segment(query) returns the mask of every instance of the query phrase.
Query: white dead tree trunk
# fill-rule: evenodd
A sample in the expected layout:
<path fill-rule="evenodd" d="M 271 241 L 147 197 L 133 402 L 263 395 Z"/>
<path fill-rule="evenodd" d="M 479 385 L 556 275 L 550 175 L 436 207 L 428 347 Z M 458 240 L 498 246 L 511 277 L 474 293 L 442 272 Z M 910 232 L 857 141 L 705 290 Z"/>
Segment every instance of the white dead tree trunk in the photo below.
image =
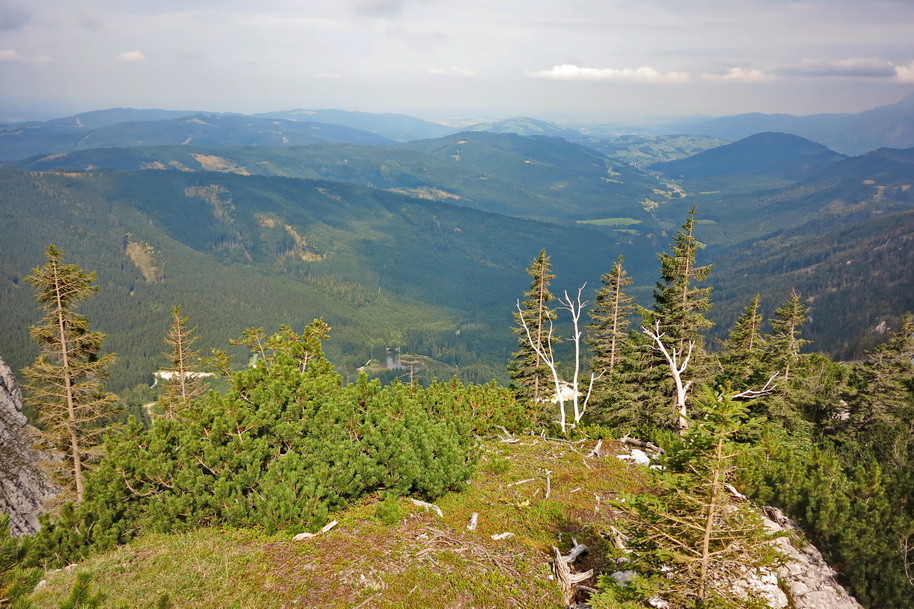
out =
<path fill-rule="evenodd" d="M 683 360 L 681 351 L 672 347 L 668 349 L 661 339 L 665 333 L 660 332 L 658 320 L 652 330 L 642 326 L 642 332 L 653 340 L 667 361 L 676 387 L 676 406 L 678 413 L 678 423 L 679 433 L 683 435 L 688 425 L 686 398 L 688 393 L 694 381 L 683 382 L 683 374 L 687 369 L 694 345 L 693 341 L 689 341 L 688 350 Z"/>
<path fill-rule="evenodd" d="M 575 423 L 579 423 L 586 410 L 594 382 L 598 377 L 591 373 L 589 384 L 583 403 L 579 402 L 580 393 L 578 389 L 581 359 L 580 354 L 581 341 L 583 333 L 580 328 L 580 320 L 582 311 L 587 302 L 581 299 L 582 290 L 586 287 L 586 283 L 578 289 L 576 300 L 572 300 L 567 291 L 564 291 L 564 298 L 558 300 L 563 306 L 558 308 L 569 311 L 572 318 L 574 331 L 573 336 L 575 359 L 572 384 L 574 413 Z"/>
<path fill-rule="evenodd" d="M 564 397 L 561 391 L 561 380 L 557 371 L 552 343 L 553 329 L 553 322 L 550 320 L 545 342 L 539 344 L 533 337 L 529 327 L 523 315 L 523 311 L 519 299 L 517 302 L 517 309 L 521 314 L 519 318 L 524 329 L 528 343 L 534 351 L 539 359 L 549 368 L 553 379 L 556 397 L 559 405 L 559 422 L 562 432 L 565 433 L 567 426 L 566 410 L 565 408 Z"/>
<path fill-rule="evenodd" d="M 587 303 L 581 299 L 582 290 L 586 287 L 586 283 L 578 289 L 577 297 L 573 300 L 566 291 L 559 301 L 562 305 L 558 309 L 570 311 L 574 328 L 573 337 L 575 361 L 571 386 L 573 399 L 573 414 L 574 424 L 579 423 L 586 411 L 594 381 L 599 377 L 591 373 L 590 380 L 583 402 L 580 401 L 579 381 L 580 377 L 580 349 L 582 334 L 580 327 L 580 320 L 583 309 Z M 549 326 L 544 343 L 537 344 L 524 317 L 520 302 L 517 301 L 517 308 L 520 313 L 519 318 L 524 329 L 528 343 L 540 359 L 549 369 L 553 378 L 556 399 L 559 406 L 559 422 L 562 433 L 566 433 L 568 428 L 572 426 L 568 421 L 564 393 L 562 389 L 562 380 L 558 372 L 552 343 L 553 329 L 553 322 L 549 320 Z"/>

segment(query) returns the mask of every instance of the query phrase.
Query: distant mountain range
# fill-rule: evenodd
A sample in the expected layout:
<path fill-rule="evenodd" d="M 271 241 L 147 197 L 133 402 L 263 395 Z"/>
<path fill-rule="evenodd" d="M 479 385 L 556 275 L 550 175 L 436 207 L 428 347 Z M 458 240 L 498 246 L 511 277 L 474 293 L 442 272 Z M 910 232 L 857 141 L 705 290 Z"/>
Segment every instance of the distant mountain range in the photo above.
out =
<path fill-rule="evenodd" d="M 667 123 L 663 128 L 668 132 L 701 135 L 729 140 L 738 140 L 754 134 L 765 132 L 786 132 L 812 140 L 844 154 L 857 155 L 883 147 L 906 148 L 914 146 L 914 93 L 896 103 L 857 113 L 835 114 L 821 114 L 805 116 L 753 113 L 703 120 Z"/>
<path fill-rule="evenodd" d="M 402 142 L 440 137 L 453 133 L 454 129 L 445 126 L 402 114 L 356 112 L 330 109 L 311 110 L 297 109 L 296 110 L 253 114 L 258 118 L 276 118 L 306 122 L 339 125 L 373 133 L 394 141 Z"/>
<path fill-rule="evenodd" d="M 540 223 L 338 182 L 206 172 L 161 171 L 64 173 L 0 170 L 0 215 L 5 234 L 0 243 L 0 296 L 5 321 L 0 327 L 0 353 L 17 370 L 35 355 L 26 330 L 38 318 L 31 288 L 22 278 L 43 261 L 42 250 L 51 242 L 62 248 L 68 261 L 96 272 L 101 290 L 84 308 L 96 327 L 110 335 L 105 347 L 121 355 L 112 376 L 122 389 L 147 380 L 163 362 L 160 358 L 170 307 L 179 303 L 205 336 L 205 348 L 226 345 L 249 325 L 271 330 L 284 323 L 299 329 L 314 317 L 323 317 L 334 329 L 327 347 L 339 369 L 352 376 L 368 358 L 383 358 L 386 347 L 402 347 L 405 352 L 423 354 L 457 368 L 463 378 L 485 381 L 505 377 L 505 364 L 516 342 L 510 331 L 512 305 L 528 284 L 524 269 L 543 246 L 548 249 L 560 278 L 555 284 L 570 289 L 597 280 L 632 235 L 607 232 L 596 227 Z M 660 242 L 640 239 L 638 249 L 628 254 L 632 272 L 647 283 Z"/>
<path fill-rule="evenodd" d="M 584 140 L 586 136 L 578 130 L 562 126 L 555 123 L 524 117 L 519 117 L 491 123 L 483 123 L 470 127 L 468 131 L 481 131 L 493 133 L 508 133 L 526 136 L 539 136 L 560 137 L 573 142 Z"/>
<path fill-rule="evenodd" d="M 21 159 L 40 154 L 57 154 L 89 149 L 142 146 L 177 145 L 218 146 L 282 146 L 329 142 L 343 142 L 367 145 L 393 144 L 392 140 L 373 133 L 343 126 L 275 119 L 262 119 L 239 115 L 219 115 L 198 114 L 176 118 L 116 123 L 90 128 L 67 124 L 41 123 L 0 131 L 0 160 Z"/>
<path fill-rule="evenodd" d="M 898 318 L 904 311 L 914 311 L 914 149 L 898 150 L 884 149 L 844 160 L 792 186 L 759 199 L 743 221 L 749 224 L 771 224 L 776 217 L 781 228 L 745 242 L 707 253 L 719 262 L 714 273 L 720 289 L 716 295 L 725 317 L 734 316 L 745 303 L 745 295 L 758 292 L 767 295 L 783 294 L 792 289 L 798 290 L 812 311 L 805 333 L 815 339 L 815 347 L 841 358 L 855 358 L 882 338 L 878 330 L 883 322 L 894 329 Z"/>
<path fill-rule="evenodd" d="M 152 169 L 175 169 L 187 171 L 209 171 L 331 180 L 387 189 L 425 199 L 440 200 L 467 207 L 520 217 L 570 221 L 629 216 L 653 228 L 654 220 L 642 204 L 664 188 L 656 179 L 586 147 L 555 138 L 532 138 L 509 134 L 470 132 L 386 147 L 327 144 L 303 146 L 220 146 L 201 147 L 190 144 L 179 146 L 104 148 L 36 156 L 22 161 L 8 161 L 2 165 L 34 171 L 114 169 L 128 171 Z"/>

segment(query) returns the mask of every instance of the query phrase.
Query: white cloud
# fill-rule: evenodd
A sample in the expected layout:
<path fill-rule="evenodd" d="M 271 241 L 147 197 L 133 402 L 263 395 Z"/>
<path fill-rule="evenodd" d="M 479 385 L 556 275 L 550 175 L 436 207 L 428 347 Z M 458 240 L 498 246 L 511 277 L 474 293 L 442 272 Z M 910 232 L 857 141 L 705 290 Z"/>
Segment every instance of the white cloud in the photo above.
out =
<path fill-rule="evenodd" d="M 526 73 L 527 77 L 542 79 L 592 81 L 626 81 L 650 83 L 662 83 L 685 82 L 691 78 L 687 72 L 661 72 L 652 67 L 644 66 L 635 69 L 591 68 L 581 67 L 571 64 L 556 65 L 550 70 L 546 70 Z"/>
<path fill-rule="evenodd" d="M 119 54 L 115 59 L 116 61 L 121 62 L 137 62 L 146 61 L 147 59 L 144 54 L 140 51 L 130 51 Z"/>
<path fill-rule="evenodd" d="M 757 69 L 746 69 L 739 67 L 733 67 L 723 74 L 716 74 L 706 73 L 702 75 L 702 79 L 708 81 L 751 82 L 749 83 L 769 82 L 777 79 L 776 77 Z"/>
<path fill-rule="evenodd" d="M 445 75 L 447 74 L 470 77 L 475 77 L 477 73 L 457 66 L 452 66 L 448 69 L 433 67 L 428 69 L 428 74 L 439 75 Z"/>
<path fill-rule="evenodd" d="M 914 61 L 905 66 L 895 66 L 896 79 L 898 82 L 914 84 Z"/>
<path fill-rule="evenodd" d="M 31 63 L 47 63 L 52 61 L 51 57 L 44 55 L 32 58 L 24 56 L 13 49 L 0 49 L 0 61 Z"/>

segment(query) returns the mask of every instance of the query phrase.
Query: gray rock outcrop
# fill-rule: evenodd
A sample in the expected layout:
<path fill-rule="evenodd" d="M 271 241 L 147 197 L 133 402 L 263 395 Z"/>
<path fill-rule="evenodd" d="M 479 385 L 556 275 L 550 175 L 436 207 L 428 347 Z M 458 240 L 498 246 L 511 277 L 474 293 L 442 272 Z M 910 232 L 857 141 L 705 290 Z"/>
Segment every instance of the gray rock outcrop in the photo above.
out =
<path fill-rule="evenodd" d="M 52 487 L 39 465 L 43 455 L 33 447 L 33 439 L 36 432 L 22 413 L 22 393 L 9 367 L 0 358 L 0 512 L 10 513 L 10 530 L 14 535 L 21 536 L 35 532 L 38 528 L 38 515 L 42 513 L 45 500 L 52 495 Z"/>
<path fill-rule="evenodd" d="M 794 607 L 798 609 L 862 609 L 862 607 L 835 579 L 837 572 L 828 565 L 817 548 L 807 543 L 796 543 L 799 538 L 795 524 L 784 516 L 777 508 L 764 507 L 765 525 L 771 532 L 788 534 L 773 541 L 776 547 L 787 558 L 778 571 L 777 575 L 788 601 L 782 607 Z"/>

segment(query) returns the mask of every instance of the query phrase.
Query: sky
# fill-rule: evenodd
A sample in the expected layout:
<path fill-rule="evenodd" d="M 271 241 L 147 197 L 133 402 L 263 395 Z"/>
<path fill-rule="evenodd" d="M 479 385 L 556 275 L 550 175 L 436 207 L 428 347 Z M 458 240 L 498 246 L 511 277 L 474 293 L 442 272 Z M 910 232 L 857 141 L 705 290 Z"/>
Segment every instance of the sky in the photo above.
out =
<path fill-rule="evenodd" d="M 403 113 L 434 120 L 471 121 L 527 116 L 571 124 L 614 123 L 699 114 L 855 112 L 895 102 L 914 92 L 914 0 L 897 0 L 423 0 L 0 0 L 0 121 L 57 117 L 100 108 L 122 107 L 252 113 L 299 108 Z"/>

